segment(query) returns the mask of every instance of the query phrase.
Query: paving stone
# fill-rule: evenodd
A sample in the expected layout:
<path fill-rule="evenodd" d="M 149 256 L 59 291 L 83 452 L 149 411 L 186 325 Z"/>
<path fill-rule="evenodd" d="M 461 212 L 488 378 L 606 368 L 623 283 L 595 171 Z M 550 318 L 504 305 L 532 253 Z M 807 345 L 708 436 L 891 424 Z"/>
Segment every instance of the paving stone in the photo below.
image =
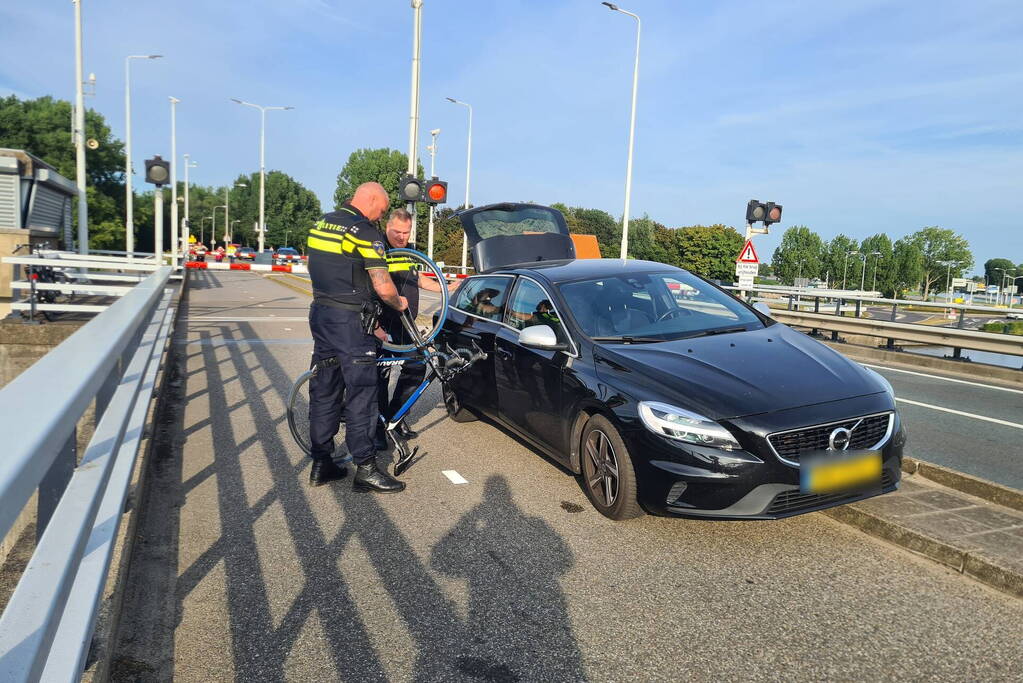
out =
<path fill-rule="evenodd" d="M 990 530 L 988 526 L 982 522 L 959 516 L 954 512 L 943 511 L 900 518 L 899 522 L 911 528 L 928 534 L 933 537 L 947 541 L 954 539 L 957 541 L 956 545 L 961 545 L 962 537 Z"/>
<path fill-rule="evenodd" d="M 913 494 L 912 499 L 926 503 L 942 510 L 948 510 L 967 507 L 975 504 L 967 498 L 943 491 L 934 489 L 917 494 Z"/>
<path fill-rule="evenodd" d="M 992 506 L 975 506 L 969 508 L 959 509 L 955 511 L 957 515 L 986 524 L 993 529 L 1002 529 L 1019 526 L 1023 528 L 1023 515 L 1003 508 L 996 508 Z"/>
<path fill-rule="evenodd" d="M 931 512 L 935 512 L 937 508 L 911 497 L 894 494 L 869 499 L 863 503 L 863 507 L 874 513 L 898 517 Z"/>

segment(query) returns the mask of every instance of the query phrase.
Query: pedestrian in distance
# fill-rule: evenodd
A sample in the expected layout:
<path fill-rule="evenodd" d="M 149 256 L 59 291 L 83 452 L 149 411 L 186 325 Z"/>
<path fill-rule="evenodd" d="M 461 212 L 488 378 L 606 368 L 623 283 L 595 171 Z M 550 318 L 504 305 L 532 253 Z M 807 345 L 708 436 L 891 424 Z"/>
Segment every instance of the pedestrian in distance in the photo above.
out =
<path fill-rule="evenodd" d="M 408 360 L 397 368 L 399 373 L 393 397 L 388 398 L 391 367 L 380 367 L 379 406 L 380 414 L 390 420 L 414 393 L 425 377 L 426 366 L 423 360 Z M 420 275 L 416 267 L 416 262 L 406 256 L 399 255 L 387 257 L 388 270 L 399 294 L 407 299 L 408 306 L 407 310 L 413 324 L 419 312 L 419 289 L 440 292 L 443 285 L 433 278 Z M 385 228 L 385 239 L 388 248 L 408 248 L 412 225 L 412 216 L 405 208 L 397 208 L 390 213 Z M 388 308 L 381 316 L 380 325 L 381 332 L 395 344 L 408 344 L 413 342 L 401 319 L 404 314 Z M 395 428 L 399 435 L 406 439 L 415 438 L 418 434 L 406 424 L 407 417 Z M 377 433 L 378 449 L 384 450 L 387 446 L 381 423 Z M 457 288 L 457 281 L 452 281 L 447 287 L 449 291 Z"/>
<path fill-rule="evenodd" d="M 378 182 L 360 184 L 349 202 L 326 214 L 309 231 L 307 238 L 308 266 L 313 292 L 309 322 L 314 341 L 313 363 L 320 367 L 309 382 L 309 415 L 312 464 L 309 483 L 316 486 L 343 478 L 347 472 L 333 461 L 334 441 L 343 415 L 346 426 L 345 443 L 355 465 L 353 490 L 392 493 L 403 491 L 405 484 L 377 466 L 374 438 L 378 420 L 377 338 L 374 334 L 382 304 L 400 312 L 407 307 L 407 300 L 399 294 L 388 272 L 384 237 L 374 225 L 389 207 L 389 196 Z"/>

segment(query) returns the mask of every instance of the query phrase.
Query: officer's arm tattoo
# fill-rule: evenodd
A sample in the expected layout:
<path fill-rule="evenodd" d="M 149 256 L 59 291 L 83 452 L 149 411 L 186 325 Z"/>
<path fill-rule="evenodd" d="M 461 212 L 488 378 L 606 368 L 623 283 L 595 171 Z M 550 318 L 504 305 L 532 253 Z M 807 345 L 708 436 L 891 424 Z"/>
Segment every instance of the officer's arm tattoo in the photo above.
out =
<path fill-rule="evenodd" d="M 400 309 L 401 305 L 397 290 L 386 268 L 374 268 L 367 271 L 372 282 L 374 290 L 379 298 L 387 305 L 397 310 Z"/>

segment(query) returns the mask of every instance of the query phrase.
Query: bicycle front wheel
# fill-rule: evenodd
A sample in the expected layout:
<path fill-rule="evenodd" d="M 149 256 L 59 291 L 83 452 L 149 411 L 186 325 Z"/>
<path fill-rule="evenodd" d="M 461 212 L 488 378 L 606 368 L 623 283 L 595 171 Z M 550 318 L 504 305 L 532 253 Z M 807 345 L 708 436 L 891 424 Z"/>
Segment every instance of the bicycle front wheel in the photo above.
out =
<path fill-rule="evenodd" d="M 389 268 L 393 275 L 408 271 L 415 271 L 419 278 L 431 278 L 440 284 L 440 292 L 425 292 L 421 290 L 422 295 L 439 297 L 439 304 L 435 306 L 430 305 L 420 308 L 415 324 L 424 345 L 428 345 L 439 333 L 447 316 L 449 301 L 446 281 L 443 273 L 436 263 L 425 254 L 416 250 L 407 248 L 397 248 L 386 251 Z M 401 339 L 383 342 L 383 348 L 394 353 L 405 353 L 421 348 L 405 334 Z"/>

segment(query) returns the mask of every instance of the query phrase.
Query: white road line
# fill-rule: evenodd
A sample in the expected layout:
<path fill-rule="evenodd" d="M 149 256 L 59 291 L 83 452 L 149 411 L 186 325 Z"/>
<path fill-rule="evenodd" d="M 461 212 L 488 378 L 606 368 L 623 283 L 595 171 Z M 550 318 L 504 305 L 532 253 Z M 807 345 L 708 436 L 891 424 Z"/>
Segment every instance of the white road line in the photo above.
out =
<path fill-rule="evenodd" d="M 467 484 L 468 480 L 461 476 L 457 471 L 451 470 L 441 471 L 452 483 L 457 485 L 462 484 Z"/>
<path fill-rule="evenodd" d="M 200 316 L 191 316 L 183 319 L 188 322 L 290 322 L 304 322 L 308 321 L 308 316 L 300 317 L 274 317 L 272 314 L 268 317 L 232 317 Z"/>
<path fill-rule="evenodd" d="M 896 397 L 896 401 L 939 411 L 958 415 L 1015 428 L 1023 430 L 1023 424 L 1016 423 L 989 417 L 956 410 L 934 405 Z"/>
<path fill-rule="evenodd" d="M 860 363 L 866 367 L 885 370 L 935 379 L 951 382 L 975 386 L 995 390 L 1008 392 L 1012 393 L 1023 394 L 1023 390 L 1014 389 L 992 385 L 940 376 L 924 373 L 865 363 Z"/>

